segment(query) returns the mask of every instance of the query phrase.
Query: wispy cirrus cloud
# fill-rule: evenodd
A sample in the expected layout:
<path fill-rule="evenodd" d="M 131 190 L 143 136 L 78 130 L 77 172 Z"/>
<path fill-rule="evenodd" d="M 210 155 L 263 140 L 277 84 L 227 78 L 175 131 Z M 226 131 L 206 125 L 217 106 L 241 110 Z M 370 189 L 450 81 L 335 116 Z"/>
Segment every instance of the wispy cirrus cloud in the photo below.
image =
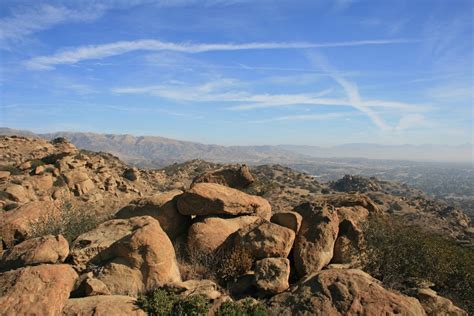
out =
<path fill-rule="evenodd" d="M 0 41 L 2 48 L 9 48 L 11 44 L 20 41 L 25 37 L 34 33 L 42 31 L 63 23 L 70 22 L 78 22 L 91 21 L 100 17 L 104 11 L 102 6 L 98 5 L 80 9 L 73 9 L 63 6 L 58 6 L 47 4 L 43 4 L 38 6 L 19 7 L 14 9 L 9 16 L 0 19 Z"/>
<path fill-rule="evenodd" d="M 294 121 L 322 121 L 334 119 L 339 119 L 344 117 L 353 116 L 355 113 L 345 112 L 331 112 L 333 113 L 313 114 L 304 114 L 296 115 L 282 116 L 261 120 L 252 121 L 249 123 L 267 123 L 271 122 Z"/>
<path fill-rule="evenodd" d="M 377 45 L 404 44 L 417 42 L 416 40 L 402 39 L 389 39 L 367 40 L 332 42 L 321 43 L 301 42 L 262 42 L 242 43 L 238 44 L 234 43 L 198 43 L 184 42 L 180 43 L 166 42 L 154 39 L 143 39 L 134 41 L 122 41 L 105 44 L 82 46 L 65 50 L 49 56 L 38 56 L 26 61 L 25 65 L 32 69 L 50 69 L 57 65 L 66 64 L 74 64 L 84 60 L 99 59 L 120 55 L 135 51 L 171 51 L 191 54 L 215 51 L 267 50 L 290 49 L 325 48 Z"/>

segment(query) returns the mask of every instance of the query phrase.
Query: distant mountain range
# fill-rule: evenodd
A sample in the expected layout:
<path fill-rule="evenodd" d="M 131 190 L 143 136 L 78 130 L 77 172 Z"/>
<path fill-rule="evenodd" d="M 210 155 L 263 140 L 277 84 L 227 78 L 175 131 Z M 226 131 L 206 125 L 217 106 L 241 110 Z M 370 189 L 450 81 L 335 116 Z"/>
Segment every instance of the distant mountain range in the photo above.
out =
<path fill-rule="evenodd" d="M 456 146 L 440 145 L 404 145 L 396 146 L 369 144 L 348 144 L 329 147 L 286 145 L 270 146 L 231 146 L 211 145 L 177 140 L 155 136 L 140 136 L 75 132 L 60 132 L 39 134 L 28 131 L 0 127 L 0 134 L 7 135 L 18 135 L 51 139 L 58 137 L 64 137 L 80 148 L 88 150 L 110 152 L 128 163 L 145 167 L 160 167 L 176 162 L 181 162 L 194 159 L 200 159 L 217 162 L 245 162 L 251 164 L 282 163 L 297 163 L 310 162 L 315 158 L 357 158 L 426 161 L 455 162 L 472 162 L 473 152 L 473 144 L 468 144 Z"/>

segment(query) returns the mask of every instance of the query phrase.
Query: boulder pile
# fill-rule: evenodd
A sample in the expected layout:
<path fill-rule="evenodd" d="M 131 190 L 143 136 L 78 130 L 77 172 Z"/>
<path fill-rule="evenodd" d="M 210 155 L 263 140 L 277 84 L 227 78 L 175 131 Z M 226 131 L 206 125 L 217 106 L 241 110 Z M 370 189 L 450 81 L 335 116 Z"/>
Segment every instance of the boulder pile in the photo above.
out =
<path fill-rule="evenodd" d="M 149 181 L 152 174 L 135 168 L 129 168 L 114 160 L 79 151 L 63 139 L 42 143 L 39 149 L 31 139 L 7 139 L 3 142 L 24 143 L 29 150 L 2 155 L 16 175 L 6 172 L 0 174 L 3 210 L 0 216 L 2 255 L 0 259 L 0 315 L 146 315 L 137 305 L 137 296 L 159 288 L 187 297 L 199 295 L 214 303 L 208 315 L 214 315 L 220 304 L 250 296 L 265 303 L 271 315 L 433 315 L 447 313 L 451 315 L 468 315 L 450 301 L 429 289 L 413 289 L 413 296 L 408 296 L 383 287 L 381 283 L 360 269 L 359 261 L 363 246 L 363 223 L 371 216 L 382 212 L 368 196 L 358 193 L 326 194 L 289 209 L 274 209 L 265 198 L 244 192 L 255 180 L 247 166 L 209 171 L 195 178 L 188 188 L 169 190 L 154 190 Z M 93 202 L 115 209 L 99 225 L 74 237 L 70 244 L 60 233 L 33 237 L 34 221 L 47 215 L 52 218 L 63 215 L 59 202 L 65 197 L 73 197 L 89 205 Z"/>

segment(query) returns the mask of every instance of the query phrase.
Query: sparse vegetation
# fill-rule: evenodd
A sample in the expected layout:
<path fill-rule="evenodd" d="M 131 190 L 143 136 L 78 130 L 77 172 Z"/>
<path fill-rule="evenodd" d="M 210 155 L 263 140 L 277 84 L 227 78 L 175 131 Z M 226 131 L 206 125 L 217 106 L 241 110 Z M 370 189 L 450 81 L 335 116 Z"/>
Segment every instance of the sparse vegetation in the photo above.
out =
<path fill-rule="evenodd" d="M 14 166 L 8 165 L 0 165 L 0 171 L 6 171 L 10 172 L 11 175 L 19 175 L 23 173 L 20 169 Z"/>
<path fill-rule="evenodd" d="M 257 301 L 250 299 L 246 299 L 242 303 L 238 303 L 231 301 L 227 301 L 222 304 L 219 308 L 217 312 L 217 316 L 268 316 L 268 311 L 265 305 Z"/>
<path fill-rule="evenodd" d="M 196 316 L 207 315 L 209 308 L 209 301 L 204 296 L 196 295 L 181 297 L 175 293 L 169 292 L 163 289 L 156 289 L 139 296 L 136 303 L 142 309 L 149 315 L 154 316 Z"/>
<path fill-rule="evenodd" d="M 388 286 L 403 291 L 407 280 L 411 278 L 419 278 L 429 280 L 436 285 L 432 288 L 444 296 L 447 296 L 470 313 L 474 313 L 474 304 L 472 300 L 474 296 L 474 250 L 470 248 L 461 246 L 454 241 L 425 230 L 418 226 L 411 225 L 401 218 L 393 216 L 375 218 L 370 221 L 365 233 L 366 251 L 364 261 L 364 270 L 381 281 Z"/>
<path fill-rule="evenodd" d="M 249 251 L 242 247 L 231 249 L 223 249 L 217 252 L 216 256 L 216 260 L 214 264 L 219 279 L 225 281 L 231 280 L 236 278 L 242 275 L 251 270 L 253 263 L 253 258 Z"/>
<path fill-rule="evenodd" d="M 62 204 L 60 215 L 56 216 L 51 215 L 43 217 L 31 223 L 31 230 L 30 237 L 33 238 L 51 234 L 54 235 L 63 235 L 66 240 L 71 244 L 73 240 L 82 234 L 95 228 L 100 223 L 96 215 L 80 210 L 73 206 L 71 202 L 67 201 Z"/>

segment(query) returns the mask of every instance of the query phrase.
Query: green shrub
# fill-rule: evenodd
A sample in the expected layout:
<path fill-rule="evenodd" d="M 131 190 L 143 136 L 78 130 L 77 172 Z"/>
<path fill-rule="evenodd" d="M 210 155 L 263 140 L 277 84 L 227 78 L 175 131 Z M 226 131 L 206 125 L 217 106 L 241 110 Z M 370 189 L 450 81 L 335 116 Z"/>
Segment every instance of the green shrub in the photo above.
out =
<path fill-rule="evenodd" d="M 183 299 L 178 300 L 174 305 L 171 314 L 173 316 L 204 316 L 208 314 L 209 308 L 209 300 L 203 296 L 199 295 L 192 295 L 194 296 L 189 296 Z"/>
<path fill-rule="evenodd" d="M 136 303 L 138 307 L 145 311 L 148 315 L 155 316 L 170 315 L 174 305 L 177 300 L 177 296 L 169 293 L 164 290 L 160 289 L 156 289 L 138 297 Z"/>
<path fill-rule="evenodd" d="M 97 227 L 99 223 L 99 221 L 96 215 L 89 212 L 85 212 L 76 208 L 69 202 L 63 202 L 59 216 L 45 216 L 30 224 L 31 230 L 29 236 L 33 238 L 51 234 L 56 236 L 60 234 L 70 243 L 80 235 Z"/>
<path fill-rule="evenodd" d="M 432 288 L 442 295 L 448 297 L 461 307 L 466 309 L 470 313 L 474 313 L 474 263 L 474 249 L 461 246 L 453 240 L 442 237 L 418 226 L 411 225 L 404 219 L 393 216 L 379 218 L 374 218 L 370 220 L 365 232 L 365 253 L 363 257 L 364 270 L 390 287 L 403 291 L 407 280 L 414 278 L 429 280 L 436 285 Z"/>
<path fill-rule="evenodd" d="M 265 305 L 261 303 L 251 299 L 246 299 L 242 304 L 231 301 L 227 301 L 222 304 L 219 308 L 217 312 L 217 316 L 268 316 L 268 311 Z"/>
<path fill-rule="evenodd" d="M 209 310 L 209 300 L 203 296 L 199 295 L 188 296 L 183 298 L 176 294 L 162 289 L 156 289 L 139 296 L 136 302 L 137 306 L 144 310 L 148 315 L 155 316 L 206 316 Z"/>

